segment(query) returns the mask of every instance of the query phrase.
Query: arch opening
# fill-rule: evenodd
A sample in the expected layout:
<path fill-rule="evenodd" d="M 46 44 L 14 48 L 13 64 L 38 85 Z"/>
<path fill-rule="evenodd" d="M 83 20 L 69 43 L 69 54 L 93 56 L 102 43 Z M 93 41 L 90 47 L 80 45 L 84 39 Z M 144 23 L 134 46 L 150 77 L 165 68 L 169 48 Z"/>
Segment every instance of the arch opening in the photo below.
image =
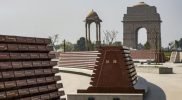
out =
<path fill-rule="evenodd" d="M 147 39 L 147 29 L 143 27 L 142 27 L 138 29 L 137 32 L 137 49 L 141 50 L 142 49 L 146 49 L 149 47 L 146 47 Z"/>

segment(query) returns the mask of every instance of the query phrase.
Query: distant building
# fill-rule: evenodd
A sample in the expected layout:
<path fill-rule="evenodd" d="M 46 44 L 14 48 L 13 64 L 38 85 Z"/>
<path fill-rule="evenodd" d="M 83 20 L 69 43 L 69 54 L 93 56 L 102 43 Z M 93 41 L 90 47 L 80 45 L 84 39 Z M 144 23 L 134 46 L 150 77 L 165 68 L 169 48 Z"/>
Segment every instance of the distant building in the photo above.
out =
<path fill-rule="evenodd" d="M 126 46 L 130 48 L 137 49 L 138 49 L 138 30 L 141 28 L 146 28 L 147 32 L 147 42 L 149 42 L 151 49 L 161 48 L 161 22 L 160 15 L 157 11 L 155 6 L 150 6 L 147 4 L 143 2 L 141 2 L 138 4 L 127 8 L 127 14 L 124 15 L 123 20 L 123 28 L 124 32 L 123 36 L 124 38 L 123 43 L 124 41 L 124 46 Z"/>

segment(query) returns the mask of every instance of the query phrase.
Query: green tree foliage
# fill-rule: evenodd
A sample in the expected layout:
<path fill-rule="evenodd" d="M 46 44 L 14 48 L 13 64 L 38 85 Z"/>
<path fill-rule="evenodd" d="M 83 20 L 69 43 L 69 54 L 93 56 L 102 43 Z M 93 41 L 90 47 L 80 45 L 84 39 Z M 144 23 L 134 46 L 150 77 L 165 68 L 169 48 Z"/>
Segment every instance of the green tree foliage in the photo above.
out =
<path fill-rule="evenodd" d="M 173 41 L 168 44 L 170 50 L 177 50 L 182 49 L 182 39 L 181 37 L 179 41 L 177 40 Z"/>
<path fill-rule="evenodd" d="M 78 40 L 77 41 L 77 42 L 74 46 L 74 50 L 77 51 L 86 51 L 87 49 L 85 45 L 85 39 L 86 38 L 82 37 Z"/>
<path fill-rule="evenodd" d="M 58 44 L 54 46 L 54 50 L 56 50 L 56 51 L 60 49 L 62 47 L 60 46 L 62 45 Z"/>
<path fill-rule="evenodd" d="M 91 46 L 90 51 L 92 51 L 96 50 L 96 43 L 94 42 L 92 43 L 91 41 Z"/>
<path fill-rule="evenodd" d="M 140 43 L 137 45 L 137 49 L 140 50 L 144 49 L 144 45 Z"/>
<path fill-rule="evenodd" d="M 179 48 L 179 41 L 177 40 L 175 40 L 175 47 L 176 49 Z"/>
<path fill-rule="evenodd" d="M 149 50 L 150 48 L 150 43 L 147 41 L 144 45 L 144 49 Z"/>
<path fill-rule="evenodd" d="M 115 41 L 115 43 L 114 41 L 112 45 L 115 46 L 121 46 L 122 44 L 122 42 L 120 41 Z"/>
<path fill-rule="evenodd" d="M 69 41 L 63 41 L 60 45 L 60 46 L 64 51 L 64 42 L 65 42 L 65 52 L 69 52 L 74 50 L 74 45 L 70 42 Z"/>
<path fill-rule="evenodd" d="M 182 38 L 180 38 L 179 42 L 179 46 L 182 50 Z"/>

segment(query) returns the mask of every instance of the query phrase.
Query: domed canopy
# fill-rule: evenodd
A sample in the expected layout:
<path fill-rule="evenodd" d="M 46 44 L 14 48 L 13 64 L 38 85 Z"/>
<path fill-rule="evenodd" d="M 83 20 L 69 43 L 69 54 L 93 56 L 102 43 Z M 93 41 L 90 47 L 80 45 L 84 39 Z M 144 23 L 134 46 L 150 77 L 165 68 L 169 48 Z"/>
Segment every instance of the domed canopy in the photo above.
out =
<path fill-rule="evenodd" d="M 99 17 L 98 16 L 98 15 L 93 9 L 87 16 L 87 18 L 95 16 Z"/>
<path fill-rule="evenodd" d="M 133 7 L 144 6 L 150 6 L 144 2 L 139 2 L 139 3 L 133 6 Z"/>
<path fill-rule="evenodd" d="M 99 17 L 97 13 L 93 10 L 87 15 L 87 16 L 85 21 L 92 22 L 102 22 L 102 21 Z"/>

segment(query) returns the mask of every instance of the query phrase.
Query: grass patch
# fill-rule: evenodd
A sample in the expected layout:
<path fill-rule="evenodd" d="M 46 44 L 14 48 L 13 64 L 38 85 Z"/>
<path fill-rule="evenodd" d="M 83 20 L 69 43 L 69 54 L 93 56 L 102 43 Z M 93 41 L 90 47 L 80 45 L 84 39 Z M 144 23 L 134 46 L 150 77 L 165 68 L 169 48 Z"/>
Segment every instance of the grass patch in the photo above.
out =
<path fill-rule="evenodd" d="M 171 55 L 171 51 L 164 51 L 164 55 L 165 55 L 167 62 L 169 60 Z"/>

